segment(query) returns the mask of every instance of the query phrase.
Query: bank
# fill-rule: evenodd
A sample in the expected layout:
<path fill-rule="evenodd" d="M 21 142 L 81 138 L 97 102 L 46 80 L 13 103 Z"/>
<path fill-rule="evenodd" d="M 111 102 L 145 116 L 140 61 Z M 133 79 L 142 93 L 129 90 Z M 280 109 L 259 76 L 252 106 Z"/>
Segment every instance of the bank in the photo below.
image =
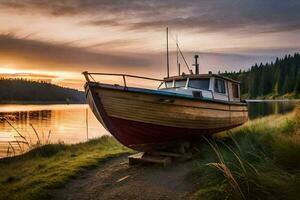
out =
<path fill-rule="evenodd" d="M 300 177 L 300 112 L 298 107 L 294 112 L 283 115 L 275 115 L 250 121 L 241 127 L 225 132 L 217 134 L 214 138 L 203 138 L 204 142 L 194 147 L 194 151 L 198 152 L 193 163 L 183 167 L 189 169 L 187 176 L 176 181 L 193 181 L 193 190 L 186 198 L 201 199 L 299 199 Z M 99 169 L 108 161 L 130 152 L 130 150 L 122 146 L 113 138 L 107 136 L 102 138 L 75 145 L 52 144 L 37 148 L 23 155 L 12 158 L 0 159 L 0 199 L 46 199 L 51 197 L 51 192 L 58 188 L 62 188 L 71 180 L 86 181 L 77 178 L 89 171 Z M 148 173 L 150 178 L 153 171 L 148 168 L 156 170 L 160 167 L 149 165 L 142 169 L 141 174 Z M 150 197 L 153 191 L 145 189 L 145 196 Z M 168 174 L 168 167 L 162 170 Z M 167 198 L 168 194 L 160 194 Z M 156 188 L 163 187 L 158 184 Z M 172 173 L 174 177 L 178 173 Z M 135 179 L 130 180 L 133 184 Z"/>
<path fill-rule="evenodd" d="M 50 144 L 34 149 L 27 153 L 19 156 L 2 159 L 0 161 L 0 199 L 6 200 L 15 199 L 24 199 L 28 200 L 35 199 L 46 199 L 50 197 L 49 190 L 63 186 L 68 180 L 78 177 L 82 173 L 90 169 L 97 167 L 107 160 L 121 155 L 131 150 L 124 147 L 111 137 L 106 136 L 99 139 L 92 140 L 87 142 L 74 145 L 56 144 Z"/>

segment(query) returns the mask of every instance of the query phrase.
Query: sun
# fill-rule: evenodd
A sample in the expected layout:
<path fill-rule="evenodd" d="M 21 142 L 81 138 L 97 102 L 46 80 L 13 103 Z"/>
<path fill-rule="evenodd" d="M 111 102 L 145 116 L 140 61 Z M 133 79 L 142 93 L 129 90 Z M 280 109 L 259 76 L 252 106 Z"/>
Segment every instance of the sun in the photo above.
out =
<path fill-rule="evenodd" d="M 0 65 L 0 74 L 11 74 L 22 73 L 20 70 L 14 69 L 14 65 L 10 64 L 6 64 L 4 65 Z"/>

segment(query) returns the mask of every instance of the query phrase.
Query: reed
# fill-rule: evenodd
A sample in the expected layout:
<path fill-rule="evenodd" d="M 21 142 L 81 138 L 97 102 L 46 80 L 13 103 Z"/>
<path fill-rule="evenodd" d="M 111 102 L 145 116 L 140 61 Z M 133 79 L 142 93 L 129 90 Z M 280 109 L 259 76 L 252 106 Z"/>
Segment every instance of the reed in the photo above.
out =
<path fill-rule="evenodd" d="M 4 117 L 3 119 L 11 126 L 20 137 L 26 140 L 26 138 L 13 126 L 8 119 Z"/>
<path fill-rule="evenodd" d="M 8 123 L 11 128 L 17 133 L 17 136 L 14 136 L 15 141 L 8 142 L 7 156 L 15 156 L 15 155 L 24 153 L 33 149 L 50 143 L 51 130 L 49 130 L 48 135 L 46 141 L 45 138 L 43 131 L 42 133 L 42 138 L 41 140 L 40 134 L 36 129 L 33 124 L 30 123 L 30 127 L 31 127 L 36 137 L 36 143 L 33 143 L 31 138 L 29 134 L 28 137 L 28 138 L 23 135 L 13 124 L 9 119 L 5 117 L 1 117 L 0 120 L 2 120 Z M 18 146 L 18 148 L 15 148 L 12 144 L 12 142 L 16 142 L 16 143 Z M 13 154 L 11 155 L 11 149 Z M 21 140 L 19 139 L 17 138 L 21 138 Z M 29 142 L 28 140 L 29 137 Z M 25 144 L 25 148 L 24 146 Z"/>
<path fill-rule="evenodd" d="M 47 144 L 51 143 L 50 142 L 51 130 L 49 130 L 47 138 Z"/>
<path fill-rule="evenodd" d="M 37 132 L 33 125 L 30 123 L 30 125 L 32 128 L 37 138 L 37 145 L 40 145 L 41 144 L 41 140 L 38 133 Z"/>
<path fill-rule="evenodd" d="M 34 144 L 33 145 L 31 141 L 31 144 L 30 149 L 31 149 L 41 146 L 45 145 L 50 144 L 51 134 L 52 134 L 51 130 L 49 130 L 47 135 L 47 139 L 45 139 L 45 135 L 43 131 L 41 133 L 42 136 L 40 136 L 40 134 L 34 126 L 35 125 L 31 124 L 30 125 L 32 129 L 35 134 L 36 138 L 36 143 Z"/>
<path fill-rule="evenodd" d="M 199 161 L 197 166 L 193 172 L 198 177 L 199 189 L 195 195 L 202 199 L 299 199 L 298 191 L 300 187 L 300 111 L 298 107 L 294 112 L 286 115 L 277 115 L 255 120 L 241 127 L 225 133 L 220 134 L 214 138 L 205 138 L 206 142 L 200 149 L 201 155 L 203 155 Z"/>

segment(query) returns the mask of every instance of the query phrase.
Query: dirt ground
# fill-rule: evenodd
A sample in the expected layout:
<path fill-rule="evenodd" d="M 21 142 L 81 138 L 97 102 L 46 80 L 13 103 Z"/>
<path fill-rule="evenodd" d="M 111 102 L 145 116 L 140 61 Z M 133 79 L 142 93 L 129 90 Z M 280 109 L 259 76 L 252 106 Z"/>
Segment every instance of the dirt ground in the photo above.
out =
<path fill-rule="evenodd" d="M 196 184 L 189 178 L 187 178 L 188 174 L 195 163 L 193 161 L 177 162 L 173 163 L 166 167 L 159 165 L 148 164 L 129 166 L 127 156 L 122 156 L 108 161 L 99 167 L 82 174 L 79 178 L 71 180 L 64 188 L 50 191 L 53 199 L 83 200 L 87 200 L 126 199 L 134 200 L 135 199 L 170 199 L 174 200 L 181 199 L 193 199 L 192 193 L 196 188 Z"/>

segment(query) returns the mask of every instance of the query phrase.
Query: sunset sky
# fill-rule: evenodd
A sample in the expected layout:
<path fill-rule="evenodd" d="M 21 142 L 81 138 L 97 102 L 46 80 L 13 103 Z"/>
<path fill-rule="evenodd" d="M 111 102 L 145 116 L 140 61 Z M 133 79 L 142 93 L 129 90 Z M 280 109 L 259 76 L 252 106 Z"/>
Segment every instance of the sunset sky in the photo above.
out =
<path fill-rule="evenodd" d="M 246 69 L 257 62 L 273 61 L 277 56 L 282 56 L 288 53 L 293 53 L 300 50 L 300 0 L 294 0 L 163 0 L 29 0 L 0 0 L 0 76 L 8 76 L 24 74 L 43 79 L 51 79 L 52 82 L 65 86 L 82 89 L 83 79 L 81 71 L 126 73 L 161 78 L 165 75 L 165 51 L 166 47 L 165 28 L 169 27 L 171 32 L 170 39 L 170 50 L 175 51 L 175 39 L 177 34 L 179 43 L 190 65 L 194 54 L 200 54 L 200 73 L 206 73 L 210 70 L 214 72 Z M 171 53 L 173 75 L 176 71 L 175 62 L 175 54 Z"/>

